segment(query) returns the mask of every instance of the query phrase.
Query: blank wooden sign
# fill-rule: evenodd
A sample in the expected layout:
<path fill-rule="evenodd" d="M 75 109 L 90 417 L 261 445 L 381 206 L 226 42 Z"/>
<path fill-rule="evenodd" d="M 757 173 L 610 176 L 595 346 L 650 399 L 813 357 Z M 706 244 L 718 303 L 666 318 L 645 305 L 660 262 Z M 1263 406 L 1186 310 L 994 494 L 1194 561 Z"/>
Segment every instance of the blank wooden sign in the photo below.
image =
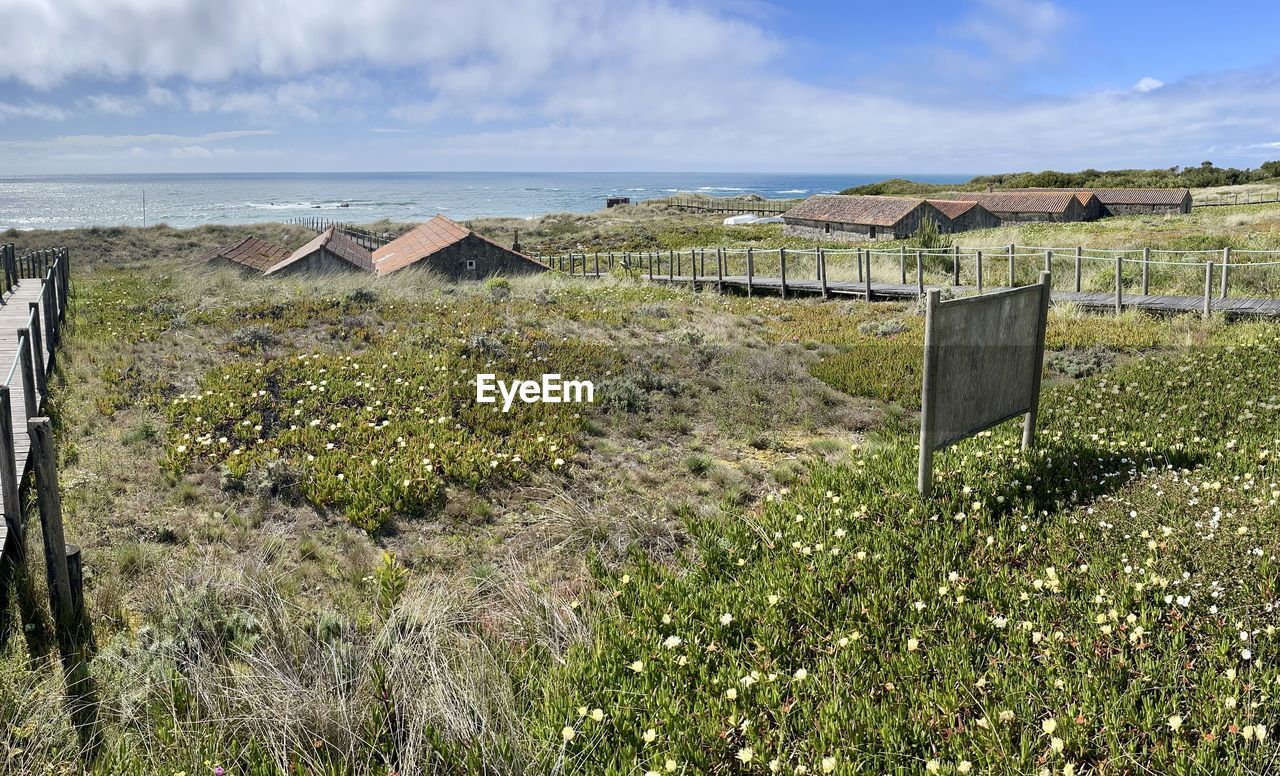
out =
<path fill-rule="evenodd" d="M 930 290 L 927 296 L 918 487 L 923 497 L 930 494 L 932 482 L 932 453 L 1019 415 L 1025 415 L 1023 442 L 1024 450 L 1033 444 L 1043 361 L 1046 323 L 1050 296 L 1050 273 L 1044 271 L 1038 284 L 941 302 L 939 290 Z"/>

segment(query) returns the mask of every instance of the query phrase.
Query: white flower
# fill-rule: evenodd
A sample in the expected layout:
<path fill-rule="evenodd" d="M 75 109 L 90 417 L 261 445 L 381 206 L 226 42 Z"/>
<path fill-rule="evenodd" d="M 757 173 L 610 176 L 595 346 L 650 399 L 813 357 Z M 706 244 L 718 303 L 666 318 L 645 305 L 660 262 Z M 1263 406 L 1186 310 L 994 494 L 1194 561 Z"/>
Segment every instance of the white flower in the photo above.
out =
<path fill-rule="evenodd" d="M 821 761 L 821 767 L 822 773 L 833 773 L 836 767 L 836 757 L 824 757 Z"/>
<path fill-rule="evenodd" d="M 601 708 L 596 708 L 592 710 L 590 715 L 593 721 L 599 722 L 603 721 L 605 715 Z"/>
<path fill-rule="evenodd" d="M 735 756 L 738 760 L 745 764 L 751 762 L 754 755 L 753 749 L 750 747 L 742 747 Z"/>
<path fill-rule="evenodd" d="M 664 639 L 663 645 L 668 649 L 674 649 L 684 643 L 680 636 L 672 635 Z"/>
<path fill-rule="evenodd" d="M 970 772 L 972 768 L 971 762 L 967 760 L 962 760 L 957 766 L 957 772 L 961 774 L 966 774 Z"/>
<path fill-rule="evenodd" d="M 642 738 L 646 744 L 651 743 L 657 738 L 656 729 L 650 728 L 643 733 Z"/>
<path fill-rule="evenodd" d="M 569 742 L 575 737 L 576 733 L 575 729 L 570 726 L 565 726 L 562 730 L 562 737 L 565 742 Z"/>
<path fill-rule="evenodd" d="M 1175 714 L 1168 718 L 1168 725 L 1172 731 L 1177 732 L 1182 725 L 1183 719 L 1180 715 Z"/>
<path fill-rule="evenodd" d="M 793 678 L 797 681 L 803 681 L 807 676 L 807 670 L 804 668 L 799 668 L 794 672 Z"/>
<path fill-rule="evenodd" d="M 719 620 L 720 624 L 726 626 L 732 623 L 734 617 L 729 613 L 725 613 L 720 616 Z"/>
<path fill-rule="evenodd" d="M 1043 732 L 1048 735 L 1051 735 L 1056 729 L 1057 724 L 1055 718 L 1046 718 L 1041 725 Z"/>

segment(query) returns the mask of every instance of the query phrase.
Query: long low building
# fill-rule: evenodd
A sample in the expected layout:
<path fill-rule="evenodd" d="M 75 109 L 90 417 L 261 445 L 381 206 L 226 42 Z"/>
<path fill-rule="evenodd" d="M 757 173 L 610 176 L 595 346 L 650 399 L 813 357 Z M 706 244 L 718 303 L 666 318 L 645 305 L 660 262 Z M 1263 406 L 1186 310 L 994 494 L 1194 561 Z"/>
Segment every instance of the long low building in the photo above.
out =
<path fill-rule="evenodd" d="M 1035 192 L 1086 191 L 1096 196 L 1100 204 L 1101 216 L 1141 215 L 1146 214 L 1184 214 L 1191 212 L 1192 202 L 1191 192 L 1185 188 L 1156 189 L 1152 188 L 1093 188 L 1081 190 L 1037 188 L 1026 190 Z"/>
<path fill-rule="evenodd" d="M 816 240 L 844 242 L 903 239 L 914 234 L 926 220 L 932 220 L 942 233 L 999 225 L 993 216 L 977 203 L 963 203 L 883 196 L 817 195 L 807 199 L 783 214 L 784 234 Z M 956 229 L 957 220 L 966 226 L 962 229 Z"/>
<path fill-rule="evenodd" d="M 966 194 L 950 198 L 957 201 L 971 201 L 980 204 L 997 217 L 1001 223 L 1042 222 L 1069 222 L 1093 220 L 1101 215 L 1100 201 L 1091 192 L 1069 191 L 1054 191 L 1034 192 L 1020 190 Z"/>

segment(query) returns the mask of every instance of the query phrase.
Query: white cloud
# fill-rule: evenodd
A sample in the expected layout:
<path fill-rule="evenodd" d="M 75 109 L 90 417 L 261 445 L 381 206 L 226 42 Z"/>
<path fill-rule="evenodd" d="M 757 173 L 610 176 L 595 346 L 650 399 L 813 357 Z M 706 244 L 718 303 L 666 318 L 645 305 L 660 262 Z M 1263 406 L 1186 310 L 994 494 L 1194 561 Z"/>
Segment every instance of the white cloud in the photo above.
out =
<path fill-rule="evenodd" d="M 1152 77 L 1144 77 L 1133 86 L 1133 90 L 1139 92 L 1151 92 L 1164 86 L 1164 82 Z"/>
<path fill-rule="evenodd" d="M 89 95 L 82 100 L 83 105 L 91 112 L 99 115 L 114 116 L 129 116 L 136 115 L 142 112 L 144 108 L 141 100 L 132 97 L 104 93 L 104 94 Z"/>
<path fill-rule="evenodd" d="M 1051 0 L 980 0 L 978 9 L 958 25 L 957 33 L 980 43 L 991 58 L 1010 63 L 1023 64 L 1039 60 L 1051 54 L 1059 36 L 1067 26 L 1068 15 Z"/>
<path fill-rule="evenodd" d="M 23 103 L 13 103 L 0 101 L 0 121 L 12 119 L 32 119 L 50 121 L 60 121 L 67 118 L 67 111 L 57 106 L 45 103 L 40 103 L 28 101 Z"/>

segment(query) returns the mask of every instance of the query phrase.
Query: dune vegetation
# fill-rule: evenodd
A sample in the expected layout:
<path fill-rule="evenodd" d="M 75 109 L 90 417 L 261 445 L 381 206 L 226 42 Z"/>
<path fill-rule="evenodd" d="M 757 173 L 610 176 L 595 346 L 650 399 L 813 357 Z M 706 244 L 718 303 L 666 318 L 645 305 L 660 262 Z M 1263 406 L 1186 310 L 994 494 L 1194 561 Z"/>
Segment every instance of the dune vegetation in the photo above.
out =
<path fill-rule="evenodd" d="M 50 394 L 68 539 L 82 546 L 97 649 L 91 669 L 100 702 L 93 770 L 114 774 L 711 774 L 1268 772 L 1277 756 L 1280 643 L 1276 634 L 1280 511 L 1280 327 L 1276 323 L 1052 310 L 1038 447 L 1022 452 L 1018 428 L 1001 426 L 937 455 L 934 499 L 922 503 L 914 489 L 922 322 L 914 304 L 737 296 L 652 285 L 619 275 L 595 281 L 558 274 L 451 286 L 426 272 L 269 279 L 198 269 L 193 261 L 208 248 L 254 231 L 297 246 L 308 233 L 281 226 L 21 233 L 18 251 L 59 240 L 72 248 L 75 297 Z M 14 638 L 0 657 L 0 773 L 80 773 L 86 748 L 69 723 L 57 663 Z M 788 244 L 774 225 L 739 232 L 713 218 L 634 207 L 588 216 L 474 223 L 500 240 L 513 227 L 534 251 Z M 1255 205 L 1180 216 L 1000 230 L 991 243 L 1280 246 L 1280 211 Z M 592 404 L 517 404 L 510 413 L 473 402 L 475 373 L 519 378 L 557 372 L 596 383 Z"/>

